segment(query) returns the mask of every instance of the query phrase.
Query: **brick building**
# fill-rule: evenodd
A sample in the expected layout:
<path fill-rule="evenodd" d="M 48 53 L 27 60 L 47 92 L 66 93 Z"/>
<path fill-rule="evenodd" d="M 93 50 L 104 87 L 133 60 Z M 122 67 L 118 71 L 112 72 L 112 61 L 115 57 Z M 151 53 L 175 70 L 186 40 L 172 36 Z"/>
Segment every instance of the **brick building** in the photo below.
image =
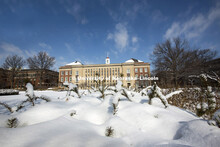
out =
<path fill-rule="evenodd" d="M 10 80 L 10 70 L 6 70 L 2 68 L 0 68 L 0 89 L 3 89 L 10 88 L 11 85 Z"/>
<path fill-rule="evenodd" d="M 95 87 L 96 85 L 94 79 L 105 79 L 105 84 L 108 85 L 115 85 L 117 82 L 117 78 L 121 77 L 122 74 L 122 80 L 123 86 L 129 87 L 138 88 L 142 87 L 143 88 L 150 84 L 150 81 L 145 79 L 150 76 L 150 65 L 149 63 L 145 63 L 142 61 L 135 59 L 132 58 L 123 63 L 111 64 L 110 63 L 110 58 L 108 57 L 107 56 L 105 64 L 100 64 L 84 65 L 81 63 L 77 61 L 66 65 L 59 68 L 59 82 L 63 84 L 64 83 L 73 83 L 77 84 L 80 88 L 84 88 L 92 86 Z"/>
<path fill-rule="evenodd" d="M 27 82 L 31 83 L 35 88 L 41 88 L 57 87 L 58 83 L 58 79 L 59 73 L 55 71 L 49 70 L 29 69 L 23 69 L 19 71 L 15 78 L 15 83 L 14 81 L 15 88 L 24 88 Z M 41 73 L 42 75 L 42 83 L 41 87 L 40 87 L 40 83 Z"/>
<path fill-rule="evenodd" d="M 55 71 L 49 70 L 28 69 L 22 69 L 15 72 L 17 72 L 17 73 L 14 79 L 13 87 L 17 89 L 21 89 L 25 88 L 26 84 L 26 83 L 30 82 L 34 87 L 35 88 L 41 88 L 57 87 L 58 83 L 58 79 L 59 73 Z M 11 86 L 11 80 L 10 75 L 11 77 L 11 71 L 0 68 L 0 87 L 1 89 L 10 88 Z M 42 83 L 41 87 L 40 86 L 40 79 L 42 73 Z"/>

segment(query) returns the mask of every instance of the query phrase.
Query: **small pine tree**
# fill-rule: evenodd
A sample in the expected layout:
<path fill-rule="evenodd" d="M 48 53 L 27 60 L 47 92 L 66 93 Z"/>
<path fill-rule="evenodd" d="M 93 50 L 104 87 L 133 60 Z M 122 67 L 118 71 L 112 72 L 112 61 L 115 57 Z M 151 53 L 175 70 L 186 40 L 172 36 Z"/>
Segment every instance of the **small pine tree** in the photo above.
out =
<path fill-rule="evenodd" d="M 16 128 L 18 125 L 18 119 L 16 118 L 10 118 L 12 119 L 8 119 L 7 122 L 7 127 L 10 128 Z"/>
<path fill-rule="evenodd" d="M 114 129 L 110 126 L 111 127 L 107 127 L 105 131 L 105 136 L 109 137 L 113 137 L 114 133 Z"/>

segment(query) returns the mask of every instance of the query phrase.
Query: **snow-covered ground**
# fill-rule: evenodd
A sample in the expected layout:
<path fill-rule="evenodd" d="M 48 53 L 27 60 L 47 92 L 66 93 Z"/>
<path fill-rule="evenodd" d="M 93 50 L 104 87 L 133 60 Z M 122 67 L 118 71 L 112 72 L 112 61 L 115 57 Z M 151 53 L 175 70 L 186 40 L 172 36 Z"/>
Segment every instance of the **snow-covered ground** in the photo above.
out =
<path fill-rule="evenodd" d="M 128 101 L 126 98 L 121 98 L 118 105 L 118 111 L 114 116 L 112 103 L 115 96 L 109 95 L 103 100 L 96 97 L 100 94 L 96 92 L 82 96 L 80 99 L 76 97 L 70 97 L 67 102 L 65 97 L 68 92 L 42 91 L 34 91 L 36 96 L 44 95 L 51 98 L 51 102 L 40 101 L 34 106 L 29 106 L 11 114 L 6 108 L 0 106 L 0 146 L 5 147 L 17 147 L 42 146 L 46 147 L 55 146 L 59 147 L 64 146 L 79 147 L 87 146 L 91 147 L 104 146 L 116 146 L 123 147 L 134 146 L 138 147 L 145 146 L 191 146 L 204 147 L 211 146 L 216 147 L 220 145 L 220 129 L 214 126 L 210 126 L 207 122 L 186 111 L 170 105 L 165 109 L 163 104 L 156 97 L 152 101 L 152 105 L 149 105 L 147 96 L 142 96 L 138 93 L 134 93 L 133 102 Z M 24 91 L 18 95 L 4 96 L 0 96 L 0 101 L 14 107 L 27 98 Z M 20 125 L 16 128 L 7 128 L 6 126 L 8 118 L 9 119 L 16 116 Z M 114 129 L 112 137 L 106 137 L 105 134 L 108 127 Z"/>

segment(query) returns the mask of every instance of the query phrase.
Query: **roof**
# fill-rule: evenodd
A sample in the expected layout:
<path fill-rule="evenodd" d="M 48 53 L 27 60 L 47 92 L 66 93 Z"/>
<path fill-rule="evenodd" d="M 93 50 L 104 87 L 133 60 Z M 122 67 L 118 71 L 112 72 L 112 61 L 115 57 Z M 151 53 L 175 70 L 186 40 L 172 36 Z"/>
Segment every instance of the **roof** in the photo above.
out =
<path fill-rule="evenodd" d="M 81 62 L 77 61 L 73 62 L 65 65 L 83 65 Z"/>
<path fill-rule="evenodd" d="M 143 61 L 132 58 L 124 62 L 127 63 L 140 62 L 144 62 Z"/>

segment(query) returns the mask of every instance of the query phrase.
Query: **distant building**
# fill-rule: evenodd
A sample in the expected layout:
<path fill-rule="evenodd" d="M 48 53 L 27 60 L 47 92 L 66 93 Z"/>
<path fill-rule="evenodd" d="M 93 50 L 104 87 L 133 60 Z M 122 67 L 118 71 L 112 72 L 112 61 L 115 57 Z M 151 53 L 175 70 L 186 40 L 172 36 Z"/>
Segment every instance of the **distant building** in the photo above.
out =
<path fill-rule="evenodd" d="M 0 68 L 0 89 L 3 89 L 10 88 L 10 84 L 11 86 L 10 81 L 10 70 L 6 70 L 2 68 Z"/>
<path fill-rule="evenodd" d="M 28 69 L 24 69 L 18 70 L 14 80 L 14 83 L 11 83 L 11 71 L 0 68 L 0 88 L 3 89 L 7 88 L 11 88 L 11 84 L 13 84 L 13 87 L 17 89 L 21 89 L 25 88 L 27 82 L 31 83 L 34 87 L 34 88 L 42 88 L 57 87 L 58 85 L 58 81 L 59 73 L 55 71 L 50 70 L 46 70 Z M 41 70 L 42 72 L 42 86 L 40 87 L 40 80 Z"/>
<path fill-rule="evenodd" d="M 132 58 L 123 63 L 111 64 L 110 63 L 110 59 L 108 56 L 105 61 L 106 64 L 100 64 L 84 65 L 81 63 L 77 61 L 68 64 L 59 68 L 59 82 L 63 84 L 68 83 L 74 83 L 78 85 L 79 87 L 84 88 L 92 86 L 95 87 L 96 85 L 94 80 L 97 79 L 104 79 L 106 80 L 105 84 L 111 86 L 116 84 L 117 82 L 117 78 L 121 77 L 121 75 L 123 75 L 121 79 L 122 79 L 123 86 L 129 87 L 138 88 L 142 87 L 143 88 L 149 85 L 151 81 L 147 80 L 146 79 L 151 76 L 150 75 L 150 65 L 149 63 L 145 63 L 142 61 L 135 59 Z"/>
<path fill-rule="evenodd" d="M 15 78 L 15 84 L 14 82 L 15 88 L 24 88 L 28 82 L 32 84 L 35 87 L 33 88 L 42 88 L 57 87 L 58 85 L 58 79 L 59 73 L 55 71 L 44 69 L 46 70 L 34 69 L 23 69 L 19 71 Z M 40 83 L 41 71 L 42 73 L 42 83 L 41 87 L 40 87 Z"/>

